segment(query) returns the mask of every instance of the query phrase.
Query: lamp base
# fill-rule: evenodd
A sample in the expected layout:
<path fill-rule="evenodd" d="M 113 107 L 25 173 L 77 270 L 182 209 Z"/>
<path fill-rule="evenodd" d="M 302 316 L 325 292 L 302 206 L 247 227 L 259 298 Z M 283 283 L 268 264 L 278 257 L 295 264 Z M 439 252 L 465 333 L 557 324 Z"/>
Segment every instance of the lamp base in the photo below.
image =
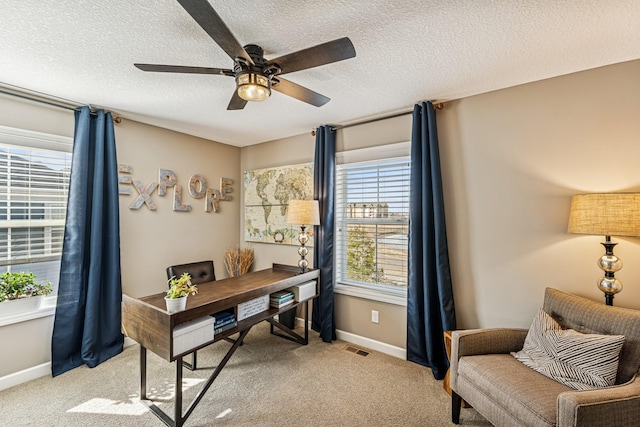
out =
<path fill-rule="evenodd" d="M 309 263 L 305 258 L 308 253 L 308 249 L 304 244 L 309 240 L 309 236 L 306 232 L 306 226 L 302 225 L 300 233 L 298 235 L 298 240 L 301 245 L 299 249 L 298 248 L 298 253 L 301 258 L 298 262 L 298 266 L 301 268 L 301 273 L 305 273 L 308 267 Z"/>
<path fill-rule="evenodd" d="M 614 274 L 622 268 L 622 263 L 620 259 L 613 254 L 613 249 L 617 243 L 612 242 L 610 236 L 605 236 L 605 242 L 600 243 L 605 247 L 605 253 L 598 261 L 598 266 L 605 274 L 597 283 L 598 287 L 605 295 L 605 299 L 606 305 L 613 305 L 613 301 L 614 295 L 622 290 L 623 286 L 619 279 L 615 278 Z"/>
<path fill-rule="evenodd" d="M 614 294 L 609 293 L 605 293 L 605 301 L 606 305 L 610 306 L 614 306 L 613 305 Z"/>

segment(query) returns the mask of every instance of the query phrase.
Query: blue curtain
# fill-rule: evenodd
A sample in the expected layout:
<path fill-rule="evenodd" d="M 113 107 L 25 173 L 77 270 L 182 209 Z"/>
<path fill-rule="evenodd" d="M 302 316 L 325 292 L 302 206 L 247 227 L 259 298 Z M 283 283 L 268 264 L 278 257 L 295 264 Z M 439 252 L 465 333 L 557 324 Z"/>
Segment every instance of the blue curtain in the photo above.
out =
<path fill-rule="evenodd" d="M 101 110 L 94 114 L 85 106 L 75 111 L 75 129 L 72 162 L 59 286 L 52 341 L 52 375 L 56 376 L 83 364 L 93 367 L 122 352 L 124 338 L 121 332 L 121 301 L 122 297 L 120 259 L 118 186 L 116 151 L 112 115 Z"/>
<path fill-rule="evenodd" d="M 319 332 L 321 338 L 325 343 L 336 339 L 333 281 L 334 223 L 335 156 L 335 130 L 326 125 L 316 129 L 316 140 L 314 166 L 314 199 L 319 200 L 320 225 L 314 227 L 314 267 L 320 269 L 320 276 L 319 297 L 313 300 L 312 329 Z"/>
<path fill-rule="evenodd" d="M 446 230 L 435 111 L 431 102 L 424 102 L 414 107 L 411 146 L 410 204 L 409 225 L 409 272 L 407 298 L 407 360 L 430 367 L 436 379 L 443 379 L 449 365 L 444 344 L 443 331 L 456 329 L 455 311 L 451 280 Z"/>

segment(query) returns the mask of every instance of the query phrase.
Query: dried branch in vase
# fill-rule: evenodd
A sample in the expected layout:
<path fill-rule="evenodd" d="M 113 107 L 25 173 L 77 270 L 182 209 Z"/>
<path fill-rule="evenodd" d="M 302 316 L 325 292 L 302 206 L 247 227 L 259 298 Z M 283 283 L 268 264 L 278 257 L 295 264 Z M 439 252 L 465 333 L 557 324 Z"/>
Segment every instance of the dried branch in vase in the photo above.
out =
<path fill-rule="evenodd" d="M 237 248 L 230 249 L 225 252 L 225 256 L 224 263 L 229 277 L 235 277 L 247 273 L 254 260 L 254 252 L 253 248 L 243 248 L 235 247 Z"/>

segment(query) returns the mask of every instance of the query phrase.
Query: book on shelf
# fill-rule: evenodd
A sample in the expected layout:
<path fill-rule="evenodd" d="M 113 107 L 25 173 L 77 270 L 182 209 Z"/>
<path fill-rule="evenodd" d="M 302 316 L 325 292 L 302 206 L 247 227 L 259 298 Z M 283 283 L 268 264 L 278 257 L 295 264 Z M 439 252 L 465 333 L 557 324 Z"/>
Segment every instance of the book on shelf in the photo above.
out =
<path fill-rule="evenodd" d="M 279 302 L 277 301 L 272 301 L 270 302 L 270 306 L 274 308 L 280 308 L 288 305 L 293 304 L 294 300 L 295 299 L 291 298 L 284 301 Z"/>
<path fill-rule="evenodd" d="M 214 335 L 217 334 L 219 334 L 233 328 L 237 326 L 237 322 L 235 320 L 225 325 L 218 327 L 217 326 L 214 330 Z"/>
<path fill-rule="evenodd" d="M 215 318 L 215 321 L 216 325 L 219 323 L 225 322 L 229 319 L 235 319 L 235 315 L 233 309 L 228 309 L 230 310 L 226 310 L 210 315 Z"/>
<path fill-rule="evenodd" d="M 216 322 L 214 324 L 214 329 L 224 326 L 225 326 L 231 323 L 237 323 L 235 319 L 236 318 L 232 316 L 232 317 L 222 321 L 218 321 L 216 318 Z"/>
<path fill-rule="evenodd" d="M 281 290 L 283 291 L 278 291 L 271 294 L 270 295 L 270 299 L 281 299 L 288 298 L 293 296 L 293 292 L 286 290 Z"/>
<path fill-rule="evenodd" d="M 292 291 L 283 290 L 285 291 L 280 291 L 270 294 L 270 307 L 279 307 L 293 301 L 294 299 L 294 295 Z"/>

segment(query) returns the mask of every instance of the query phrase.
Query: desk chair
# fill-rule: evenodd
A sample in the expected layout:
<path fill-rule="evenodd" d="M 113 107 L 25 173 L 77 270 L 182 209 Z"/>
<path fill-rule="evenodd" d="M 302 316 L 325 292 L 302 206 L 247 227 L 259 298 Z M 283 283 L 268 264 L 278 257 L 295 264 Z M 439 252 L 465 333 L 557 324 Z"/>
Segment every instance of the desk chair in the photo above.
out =
<path fill-rule="evenodd" d="M 183 264 L 171 266 L 167 267 L 166 271 L 168 279 L 172 277 L 179 277 L 185 272 L 190 274 L 192 283 L 196 285 L 203 283 L 214 281 L 216 280 L 215 275 L 214 265 L 212 260 Z M 189 370 L 193 370 L 197 369 L 197 351 L 193 351 L 192 364 L 183 361 L 183 365 Z"/>

